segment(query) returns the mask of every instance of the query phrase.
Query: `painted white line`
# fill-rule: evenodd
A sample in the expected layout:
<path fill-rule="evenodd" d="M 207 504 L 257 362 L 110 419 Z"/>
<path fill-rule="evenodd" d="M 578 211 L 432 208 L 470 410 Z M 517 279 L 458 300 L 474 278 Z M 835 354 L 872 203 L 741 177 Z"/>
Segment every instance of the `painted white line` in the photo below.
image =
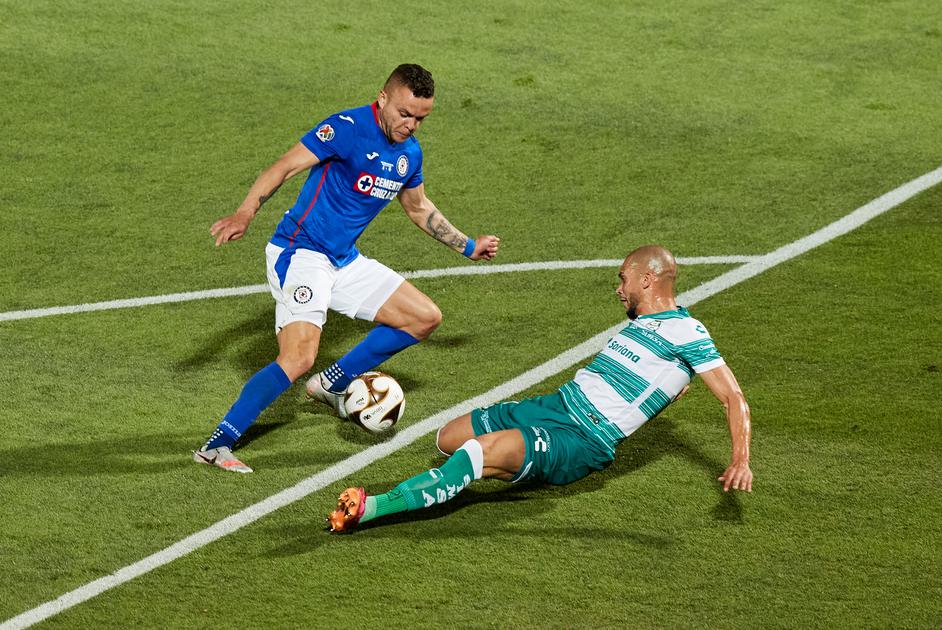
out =
<path fill-rule="evenodd" d="M 537 262 L 509 264 L 486 264 L 409 272 L 402 274 L 407 278 L 424 278 L 450 276 L 479 275 L 498 273 L 544 270 L 577 269 L 607 267 L 617 269 L 624 259 L 596 259 L 594 260 L 576 260 Z M 756 260 L 760 256 L 738 255 L 720 256 L 678 257 L 677 262 L 681 265 L 719 264 L 739 264 Z"/>
<path fill-rule="evenodd" d="M 139 307 L 197 300 L 265 293 L 269 291 L 267 284 L 259 284 L 236 287 L 205 290 L 64 306 L 4 312 L 0 312 L 0 321 L 10 321 L 60 315 Z M 618 259 L 602 259 L 500 264 L 487 264 L 412 271 L 401 274 L 408 279 L 474 275 L 543 270 L 551 270 L 608 267 L 616 268 L 622 261 Z M 712 264 L 735 264 L 755 260 L 759 256 L 731 255 L 677 258 L 680 265 Z"/>
<path fill-rule="evenodd" d="M 268 285 L 249 285 L 249 286 L 226 288 L 135 298 L 115 300 L 66 306 L 3 312 L 0 316 L 0 321 L 8 321 L 37 318 L 49 316 L 138 307 L 223 297 L 237 296 L 268 292 Z"/>
<path fill-rule="evenodd" d="M 548 361 L 487 392 L 472 398 L 405 428 L 387 441 L 370 447 L 288 488 L 174 544 L 112 574 L 89 583 L 0 624 L 0 630 L 10 630 L 28 627 L 192 552 L 358 471 L 375 461 L 393 453 L 435 430 L 450 419 L 475 407 L 484 406 L 510 397 L 595 354 L 606 341 L 624 326 L 622 322 Z M 942 166 L 872 201 L 839 220 L 809 235 L 679 295 L 676 301 L 689 306 L 725 290 L 850 231 L 942 181 Z"/>
<path fill-rule="evenodd" d="M 904 202 L 918 194 L 942 182 L 942 167 L 939 167 L 869 202 L 849 214 L 819 230 L 706 282 L 688 293 L 697 301 L 757 275 L 773 267 L 847 233 Z"/>

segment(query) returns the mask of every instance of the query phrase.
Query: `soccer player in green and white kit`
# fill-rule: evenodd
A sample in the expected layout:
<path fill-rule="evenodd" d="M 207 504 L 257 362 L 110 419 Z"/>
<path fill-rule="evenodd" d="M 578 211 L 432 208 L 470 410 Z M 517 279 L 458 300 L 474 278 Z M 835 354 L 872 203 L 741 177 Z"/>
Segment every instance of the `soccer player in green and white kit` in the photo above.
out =
<path fill-rule="evenodd" d="M 423 508 L 449 500 L 475 479 L 491 477 L 513 482 L 530 481 L 560 485 L 571 483 L 611 464 L 618 444 L 685 392 L 694 374 L 698 374 L 725 408 L 732 444 L 731 462 L 719 478 L 724 488 L 751 492 L 753 476 L 749 464 L 751 427 L 750 410 L 736 379 L 717 350 L 704 325 L 675 303 L 676 261 L 666 248 L 649 244 L 629 253 L 620 269 L 617 295 L 627 311 L 630 323 L 607 343 L 593 361 L 553 394 L 477 409 L 449 422 L 438 432 L 437 441 L 440 451 L 451 455 L 441 466 L 411 478 L 385 494 L 368 497 L 363 488 L 349 488 L 340 495 L 337 508 L 327 516 L 331 531 L 343 531 L 384 515 Z"/>

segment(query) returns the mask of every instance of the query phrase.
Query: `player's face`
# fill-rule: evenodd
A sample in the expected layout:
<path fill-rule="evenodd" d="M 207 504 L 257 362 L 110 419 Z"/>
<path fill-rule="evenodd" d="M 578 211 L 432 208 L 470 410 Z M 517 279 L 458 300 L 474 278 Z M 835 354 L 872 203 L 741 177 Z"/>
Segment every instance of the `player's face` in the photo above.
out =
<path fill-rule="evenodd" d="M 434 103 L 434 98 L 424 98 L 416 97 L 408 86 L 396 84 L 380 92 L 378 99 L 378 104 L 381 124 L 388 139 L 395 143 L 403 142 L 412 136 L 431 111 Z"/>
<path fill-rule="evenodd" d="M 629 318 L 633 320 L 637 318 L 638 314 L 637 310 L 640 303 L 640 275 L 638 271 L 628 266 L 627 261 L 622 266 L 619 272 L 619 284 L 616 289 L 616 293 L 624 307 Z"/>

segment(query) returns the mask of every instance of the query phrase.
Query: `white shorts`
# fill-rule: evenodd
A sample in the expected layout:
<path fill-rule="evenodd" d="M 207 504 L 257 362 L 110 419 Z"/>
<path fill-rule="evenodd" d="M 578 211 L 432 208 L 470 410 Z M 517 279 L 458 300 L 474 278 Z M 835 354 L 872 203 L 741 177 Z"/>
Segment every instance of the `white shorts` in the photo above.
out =
<path fill-rule="evenodd" d="M 281 256 L 285 249 L 270 243 L 266 247 L 267 273 L 270 290 L 276 302 L 275 321 L 276 334 L 289 323 L 305 320 L 323 329 L 328 308 L 352 318 L 372 321 L 381 307 L 404 281 L 402 276 L 384 265 L 361 254 L 349 264 L 339 268 L 334 266 L 324 253 L 299 248 L 290 255 Z"/>

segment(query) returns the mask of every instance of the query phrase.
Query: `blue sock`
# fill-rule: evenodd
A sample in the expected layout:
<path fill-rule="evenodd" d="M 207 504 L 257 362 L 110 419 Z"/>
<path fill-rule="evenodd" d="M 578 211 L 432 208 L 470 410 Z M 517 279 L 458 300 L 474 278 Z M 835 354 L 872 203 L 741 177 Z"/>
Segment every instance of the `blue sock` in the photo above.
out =
<path fill-rule="evenodd" d="M 336 362 L 324 371 L 324 375 L 330 382 L 328 389 L 336 394 L 345 390 L 352 380 L 361 374 L 376 367 L 400 351 L 420 341 L 408 333 L 385 325 L 380 323 L 370 331 L 364 339 Z"/>
<path fill-rule="evenodd" d="M 243 388 L 239 397 L 203 447 L 204 450 L 225 446 L 232 448 L 236 442 L 261 413 L 266 408 L 291 385 L 291 381 L 277 362 L 272 362 L 250 378 Z"/>

